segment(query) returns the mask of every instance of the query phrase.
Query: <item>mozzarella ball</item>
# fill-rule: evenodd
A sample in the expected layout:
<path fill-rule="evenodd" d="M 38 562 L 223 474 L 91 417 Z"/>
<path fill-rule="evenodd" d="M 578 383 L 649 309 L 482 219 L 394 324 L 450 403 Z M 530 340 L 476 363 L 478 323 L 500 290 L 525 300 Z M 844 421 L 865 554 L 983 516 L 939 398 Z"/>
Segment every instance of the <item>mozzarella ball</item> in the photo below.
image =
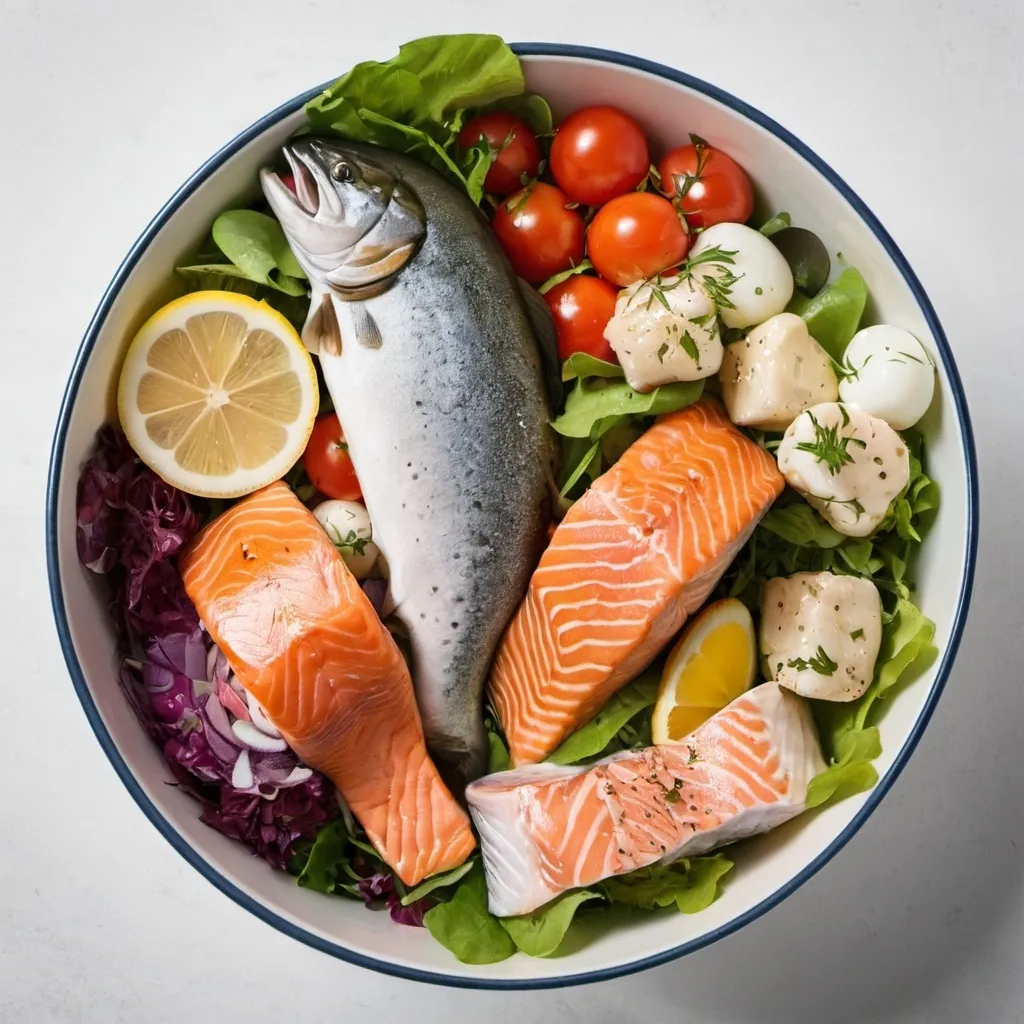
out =
<path fill-rule="evenodd" d="M 372 525 L 365 506 L 358 502 L 332 499 L 322 502 L 313 509 L 313 513 L 343 558 L 349 570 L 358 581 L 368 576 L 378 558 L 379 550 L 372 540 Z"/>
<path fill-rule="evenodd" d="M 743 328 L 758 324 L 785 310 L 793 294 L 794 282 L 791 270 L 784 257 L 766 236 L 743 224 L 724 222 L 711 226 L 700 233 L 688 256 L 690 260 L 712 248 L 735 253 L 732 264 L 711 262 L 695 267 L 694 274 L 701 277 L 719 276 L 730 273 L 738 278 L 729 287 L 728 299 L 734 308 L 721 307 L 720 312 L 723 321 L 728 327 Z"/>
<path fill-rule="evenodd" d="M 844 362 L 851 374 L 839 384 L 840 399 L 884 420 L 896 430 L 906 429 L 918 422 L 928 409 L 934 393 L 935 373 L 933 365 L 922 345 L 914 336 L 902 328 L 886 325 L 877 325 L 860 330 L 851 340 L 844 355 Z"/>
<path fill-rule="evenodd" d="M 720 368 L 723 352 L 718 330 L 714 304 L 700 285 L 691 279 L 678 276 L 638 282 L 619 292 L 614 314 L 603 333 L 615 352 L 631 387 L 644 393 L 664 384 L 679 381 L 692 381 L 712 375 Z"/>

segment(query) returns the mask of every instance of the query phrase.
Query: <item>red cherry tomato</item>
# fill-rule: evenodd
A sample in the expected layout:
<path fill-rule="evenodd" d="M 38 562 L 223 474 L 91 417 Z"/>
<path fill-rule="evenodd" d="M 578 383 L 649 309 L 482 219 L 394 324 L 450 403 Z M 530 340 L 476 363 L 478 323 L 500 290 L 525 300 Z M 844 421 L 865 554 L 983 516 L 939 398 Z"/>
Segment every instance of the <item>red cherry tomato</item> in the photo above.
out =
<path fill-rule="evenodd" d="M 677 264 L 686 256 L 690 243 L 690 238 L 679 214 L 668 200 L 649 192 L 635 192 L 614 199 L 599 210 L 588 230 L 588 255 L 601 276 L 622 287 L 652 276 Z"/>
<path fill-rule="evenodd" d="M 483 137 L 497 155 L 486 176 L 484 186 L 487 192 L 503 196 L 519 191 L 524 185 L 524 175 L 529 179 L 536 176 L 540 160 L 540 149 L 529 125 L 509 113 L 499 111 L 477 116 L 463 128 L 458 137 L 458 143 L 464 149 L 469 149 Z"/>
<path fill-rule="evenodd" d="M 648 172 L 650 164 L 647 144 L 641 129 L 631 117 L 614 107 L 595 106 L 582 109 L 570 115 L 559 128 L 552 144 L 550 155 L 551 169 L 557 183 L 570 198 L 582 204 L 597 206 L 635 189 Z"/>
<path fill-rule="evenodd" d="M 563 361 L 576 352 L 582 352 L 609 362 L 617 362 L 615 353 L 604 336 L 604 329 L 614 313 L 618 290 L 607 282 L 594 276 L 576 275 L 556 286 L 546 293 L 545 298 L 551 310 L 556 325 L 559 357 Z"/>
<path fill-rule="evenodd" d="M 699 227 L 707 227 L 722 222 L 746 223 L 753 211 L 754 201 L 751 182 L 744 170 L 727 154 L 699 140 L 693 144 L 675 149 L 664 157 L 658 167 L 663 192 L 677 200 L 692 225 Z"/>
<path fill-rule="evenodd" d="M 568 200 L 558 188 L 536 181 L 501 204 L 496 211 L 492 225 L 517 274 L 532 283 L 538 283 L 579 263 L 583 259 L 584 243 L 584 226 L 581 216 L 573 209 L 567 208 Z"/>
<path fill-rule="evenodd" d="M 304 466 L 313 485 L 329 498 L 348 500 L 361 500 L 362 494 L 337 415 L 331 412 L 318 418 L 312 431 L 304 453 Z"/>

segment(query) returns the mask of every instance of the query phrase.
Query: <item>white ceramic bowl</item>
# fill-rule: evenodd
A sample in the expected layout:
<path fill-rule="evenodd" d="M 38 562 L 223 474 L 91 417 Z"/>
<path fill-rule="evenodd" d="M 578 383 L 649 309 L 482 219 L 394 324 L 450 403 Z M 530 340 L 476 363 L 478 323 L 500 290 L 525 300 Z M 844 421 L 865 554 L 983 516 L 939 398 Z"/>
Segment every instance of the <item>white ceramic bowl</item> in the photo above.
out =
<path fill-rule="evenodd" d="M 524 58 L 529 88 L 549 98 L 559 115 L 585 104 L 613 103 L 636 115 L 656 148 L 677 144 L 691 131 L 714 141 L 754 174 L 763 213 L 784 210 L 822 236 L 830 250 L 861 270 L 870 290 L 869 320 L 900 325 L 918 336 L 938 366 L 939 396 L 924 424 L 931 472 L 942 484 L 942 508 L 917 571 L 919 603 L 936 624 L 940 656 L 925 676 L 890 700 L 880 726 L 884 751 L 877 764 L 881 779 L 873 791 L 804 816 L 745 848 L 721 898 L 700 915 L 640 915 L 582 936 L 571 952 L 547 960 L 518 956 L 493 966 L 463 966 L 421 929 L 395 926 L 386 915 L 302 889 L 199 821 L 196 803 L 166 782 L 170 777 L 159 751 L 140 728 L 119 687 L 114 637 L 98 582 L 78 564 L 75 535 L 75 480 L 98 427 L 111 414 L 110 397 L 125 346 L 139 324 L 166 298 L 176 262 L 200 241 L 216 214 L 255 187 L 256 171 L 303 121 L 302 106 L 318 89 L 284 104 L 237 137 L 196 172 L 165 205 L 128 254 L 104 296 L 83 340 L 60 412 L 51 461 L 47 515 L 48 570 L 55 616 L 72 680 L 92 727 L 116 771 L 146 815 L 180 853 L 218 888 L 282 932 L 344 959 L 403 977 L 475 987 L 537 987 L 603 979 L 651 966 L 700 948 L 748 923 L 785 898 L 826 863 L 857 831 L 895 779 L 921 736 L 948 675 L 962 630 L 973 578 L 977 532 L 977 473 L 966 405 L 949 347 L 921 285 L 880 223 L 833 171 L 793 136 L 752 107 L 690 76 L 625 55 L 566 46 L 529 44 L 517 48 Z"/>

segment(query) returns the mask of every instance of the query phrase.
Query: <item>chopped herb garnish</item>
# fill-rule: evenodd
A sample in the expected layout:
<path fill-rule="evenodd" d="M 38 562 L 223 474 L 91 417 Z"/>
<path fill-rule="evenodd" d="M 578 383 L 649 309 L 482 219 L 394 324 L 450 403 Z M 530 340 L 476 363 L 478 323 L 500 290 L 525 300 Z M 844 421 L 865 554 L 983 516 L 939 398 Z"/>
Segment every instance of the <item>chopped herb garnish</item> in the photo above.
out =
<path fill-rule="evenodd" d="M 864 630 L 862 628 L 858 628 L 849 634 L 851 639 L 855 640 L 863 638 L 864 634 Z"/>
<path fill-rule="evenodd" d="M 659 348 L 657 352 L 657 357 L 660 363 L 664 363 L 664 356 L 668 353 L 669 349 L 669 345 L 667 343 L 663 343 Z"/>
<path fill-rule="evenodd" d="M 826 497 L 819 499 L 828 503 L 846 506 L 850 508 L 856 515 L 858 519 L 861 515 L 865 513 L 865 508 L 857 498 L 841 500 L 833 496 L 831 497 Z"/>
<path fill-rule="evenodd" d="M 807 412 L 815 430 L 815 438 L 814 442 L 804 441 L 796 443 L 796 450 L 807 452 L 815 456 L 816 461 L 823 462 L 827 465 L 830 476 L 834 476 L 846 465 L 853 464 L 855 460 L 848 450 L 848 446 L 852 443 L 862 449 L 866 448 L 866 442 L 858 438 L 850 436 L 840 436 L 838 426 L 823 427 L 812 413 Z M 840 405 L 844 418 L 844 426 L 850 422 L 844 407 Z"/>
<path fill-rule="evenodd" d="M 821 675 L 831 676 L 838 669 L 838 664 L 832 660 L 820 644 L 815 654 L 810 659 L 798 658 L 792 659 L 787 662 L 788 667 L 802 671 L 810 669 Z"/>
<path fill-rule="evenodd" d="M 685 353 L 696 363 L 698 368 L 700 368 L 699 350 L 694 339 L 688 331 L 684 331 L 683 335 L 679 342 Z"/>
<path fill-rule="evenodd" d="M 360 556 L 364 555 L 366 544 L 369 543 L 369 538 L 360 537 L 354 530 L 350 530 L 343 538 L 337 527 L 329 525 L 329 532 L 333 535 L 331 539 L 335 547 L 342 553 L 346 550 L 349 550 Z"/>

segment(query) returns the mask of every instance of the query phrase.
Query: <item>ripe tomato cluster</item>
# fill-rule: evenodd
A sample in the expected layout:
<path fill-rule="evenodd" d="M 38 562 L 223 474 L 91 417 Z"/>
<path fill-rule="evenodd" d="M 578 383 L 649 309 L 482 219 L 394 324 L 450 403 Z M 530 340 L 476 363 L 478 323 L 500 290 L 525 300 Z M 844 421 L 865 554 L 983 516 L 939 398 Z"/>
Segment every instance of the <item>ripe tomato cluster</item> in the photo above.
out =
<path fill-rule="evenodd" d="M 461 131 L 458 142 L 467 149 L 484 139 L 496 155 L 485 180 L 485 190 L 501 199 L 491 225 L 518 275 L 536 285 L 579 265 L 586 255 L 598 276 L 577 274 L 547 290 L 546 298 L 556 323 L 561 358 L 580 351 L 613 362 L 615 357 L 602 332 L 614 312 L 618 290 L 680 264 L 690 248 L 691 232 L 724 221 L 744 223 L 753 211 L 753 191 L 747 174 L 731 157 L 692 135 L 690 144 L 669 151 L 654 168 L 645 134 L 634 118 L 611 106 L 594 106 L 578 110 L 565 119 L 552 139 L 546 169 L 540 146 L 529 125 L 506 112 L 492 112 L 473 119 Z M 542 172 L 554 182 L 538 180 Z"/>

